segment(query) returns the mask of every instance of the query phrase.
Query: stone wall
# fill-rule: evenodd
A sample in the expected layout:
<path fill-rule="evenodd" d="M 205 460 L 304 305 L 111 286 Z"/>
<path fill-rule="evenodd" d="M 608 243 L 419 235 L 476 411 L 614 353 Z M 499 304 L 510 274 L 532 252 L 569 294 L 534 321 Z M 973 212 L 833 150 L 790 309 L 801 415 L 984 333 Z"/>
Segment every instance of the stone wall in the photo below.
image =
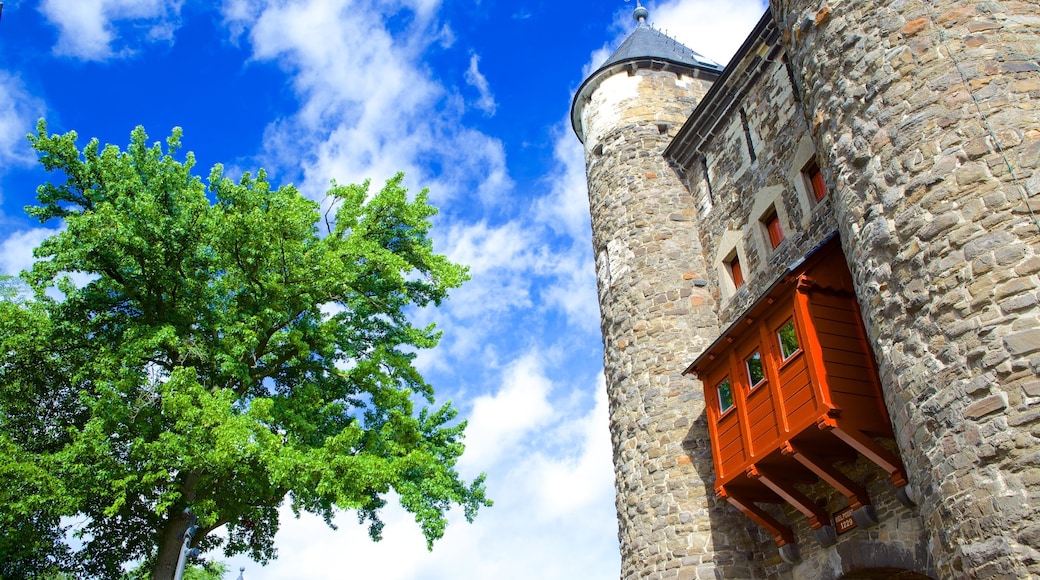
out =
<path fill-rule="evenodd" d="M 778 36 L 768 32 L 776 29 L 768 22 L 761 43 L 751 47 L 739 62 L 733 63 L 731 75 L 721 81 L 719 99 L 727 102 L 711 112 L 713 125 L 705 139 L 688 143 L 695 152 L 682 170 L 699 201 L 696 227 L 709 269 L 709 285 L 718 304 L 721 328 L 728 327 L 784 273 L 837 229 L 829 196 L 816 203 L 801 171 L 814 157 L 815 152 L 804 117 L 782 59 Z M 780 220 L 785 239 L 773 249 L 761 219 L 774 210 Z M 738 289 L 730 282 L 726 259 L 734 254 L 740 258 L 745 283 Z M 707 201 L 709 185 L 712 199 Z"/>
<path fill-rule="evenodd" d="M 802 171 L 817 157 L 799 95 L 793 83 L 775 23 L 766 19 L 682 130 L 669 150 L 669 156 L 682 163 L 681 171 L 698 202 L 696 226 L 709 270 L 709 285 L 719 309 L 720 331 L 739 319 L 781 277 L 838 229 L 830 194 L 817 202 Z M 798 539 L 802 560 L 793 566 L 783 563 L 769 535 L 756 529 L 749 534 L 757 570 L 769 577 L 836 578 L 858 567 L 898 568 L 934 576 L 925 524 L 917 512 L 900 504 L 884 472 L 862 457 L 854 463 L 839 466 L 847 475 L 867 488 L 880 522 L 875 528 L 853 530 L 839 537 L 835 547 L 821 548 L 803 516 L 791 507 L 772 509 L 775 517 L 790 524 Z M 823 482 L 803 490 L 833 514 L 846 506 L 846 498 Z M 774 249 L 760 218 L 775 212 L 780 219 L 785 239 Z M 745 282 L 739 289 L 732 284 L 726 260 L 736 254 L 743 267 Z M 740 571 L 724 570 L 724 577 L 742 578 Z M 744 518 L 735 508 L 729 508 L 734 517 Z M 731 525 L 722 517 L 715 525 Z M 714 341 L 718 334 L 706 337 Z"/>
<path fill-rule="evenodd" d="M 804 102 L 804 116 L 832 190 L 832 206 L 881 375 L 900 453 L 918 495 L 936 571 L 940 577 L 1027 577 L 1040 575 L 1040 251 L 1040 171 L 1040 9 L 1035 1 L 879 1 L 771 0 Z"/>

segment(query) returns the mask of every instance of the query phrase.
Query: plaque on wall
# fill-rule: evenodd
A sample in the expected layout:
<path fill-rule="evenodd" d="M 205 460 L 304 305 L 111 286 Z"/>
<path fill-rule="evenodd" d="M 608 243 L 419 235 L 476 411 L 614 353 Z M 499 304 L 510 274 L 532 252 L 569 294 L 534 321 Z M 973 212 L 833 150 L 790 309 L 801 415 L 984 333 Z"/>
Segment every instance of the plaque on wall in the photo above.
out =
<path fill-rule="evenodd" d="M 853 516 L 853 511 L 852 507 L 847 507 L 833 514 L 835 530 L 839 535 L 849 531 L 857 526 Z"/>

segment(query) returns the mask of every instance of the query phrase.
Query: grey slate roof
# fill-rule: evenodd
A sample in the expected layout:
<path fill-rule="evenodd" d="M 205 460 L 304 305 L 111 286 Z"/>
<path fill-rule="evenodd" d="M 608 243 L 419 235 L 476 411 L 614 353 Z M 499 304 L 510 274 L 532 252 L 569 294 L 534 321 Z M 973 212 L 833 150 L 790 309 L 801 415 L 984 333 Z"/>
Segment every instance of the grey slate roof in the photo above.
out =
<path fill-rule="evenodd" d="M 631 33 L 619 47 L 600 67 L 606 68 L 613 64 L 632 59 L 659 58 L 694 67 L 722 70 L 722 66 L 683 45 L 659 31 L 642 23 Z"/>
<path fill-rule="evenodd" d="M 635 15 L 640 24 L 608 59 L 581 84 L 572 101 L 571 112 L 571 125 L 580 141 L 584 142 L 585 138 L 581 120 L 581 111 L 587 101 L 603 79 L 624 70 L 632 72 L 638 68 L 646 68 L 691 74 L 702 78 L 715 79 L 725 70 L 723 66 L 699 54 L 659 31 L 645 24 L 646 10 L 640 4 Z"/>

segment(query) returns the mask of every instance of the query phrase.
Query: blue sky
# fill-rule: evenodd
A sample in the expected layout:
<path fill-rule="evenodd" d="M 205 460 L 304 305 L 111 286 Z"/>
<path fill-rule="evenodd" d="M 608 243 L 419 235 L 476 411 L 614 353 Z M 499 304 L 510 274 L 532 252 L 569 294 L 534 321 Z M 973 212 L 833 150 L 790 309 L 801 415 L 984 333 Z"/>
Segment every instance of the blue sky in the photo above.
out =
<path fill-rule="evenodd" d="M 44 178 L 24 137 L 45 116 L 51 132 L 77 131 L 82 138 L 125 146 L 134 125 L 144 125 L 152 140 L 162 140 L 174 126 L 184 127 L 184 149 L 195 152 L 201 176 L 220 161 L 231 173 L 265 167 L 275 184 L 293 183 L 309 196 L 320 198 L 332 178 L 344 184 L 370 178 L 375 185 L 402 169 L 412 190 L 428 186 L 433 203 L 441 208 L 434 227 L 435 248 L 471 268 L 472 279 L 439 310 L 416 313 L 423 321 L 436 321 L 445 334 L 440 347 L 419 357 L 420 367 L 442 400 L 451 398 L 469 423 L 466 455 L 459 469 L 470 479 L 485 470 L 494 504 L 470 526 L 455 512 L 445 537 L 428 553 L 417 525 L 398 508 L 387 509 L 384 542 L 372 544 L 351 513 L 342 515 L 334 532 L 316 518 L 285 515 L 277 541 L 280 558 L 265 568 L 241 558 L 231 561 L 234 571 L 245 565 L 247 578 L 616 578 L 619 571 L 610 444 L 582 152 L 567 120 L 573 90 L 631 31 L 634 4 L 622 1 L 372 0 L 7 0 L 0 21 L 0 271 L 13 274 L 31 265 L 31 250 L 60 223 L 34 224 L 21 211 Z M 766 8 L 762 0 L 671 0 L 647 3 L 654 25 L 707 57 L 725 64 Z"/>

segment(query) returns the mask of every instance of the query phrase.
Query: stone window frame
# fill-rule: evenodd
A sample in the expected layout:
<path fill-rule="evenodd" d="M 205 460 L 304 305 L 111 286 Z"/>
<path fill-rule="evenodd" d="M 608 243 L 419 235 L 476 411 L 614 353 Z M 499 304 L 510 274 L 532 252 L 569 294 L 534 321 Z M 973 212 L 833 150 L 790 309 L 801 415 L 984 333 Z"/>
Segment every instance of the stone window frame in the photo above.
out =
<path fill-rule="evenodd" d="M 816 200 L 814 193 L 805 173 L 806 168 L 817 162 L 816 150 L 809 135 L 803 135 L 792 158 L 788 174 L 788 179 L 794 187 L 797 193 L 796 198 L 801 210 L 802 218 L 801 229 L 807 229 L 815 212 L 823 210 L 819 209 L 829 204 L 827 202 L 830 197 L 830 192 L 820 201 Z"/>
<path fill-rule="evenodd" d="M 783 201 L 784 188 L 780 186 L 770 186 L 755 193 L 754 195 L 749 223 L 757 225 L 758 235 L 753 236 L 757 244 L 760 256 L 769 256 L 778 251 L 791 236 L 792 226 Z M 773 244 L 768 230 L 768 223 L 774 214 L 779 224 L 783 236 L 776 245 Z"/>
<path fill-rule="evenodd" d="M 742 232 L 738 231 L 728 230 L 721 236 L 713 264 L 718 278 L 721 296 L 725 300 L 733 297 L 742 289 L 747 287 L 750 275 L 747 258 L 744 246 Z M 743 284 L 739 287 L 734 284 L 733 273 L 731 265 L 734 258 L 738 259 L 743 276 Z"/>

